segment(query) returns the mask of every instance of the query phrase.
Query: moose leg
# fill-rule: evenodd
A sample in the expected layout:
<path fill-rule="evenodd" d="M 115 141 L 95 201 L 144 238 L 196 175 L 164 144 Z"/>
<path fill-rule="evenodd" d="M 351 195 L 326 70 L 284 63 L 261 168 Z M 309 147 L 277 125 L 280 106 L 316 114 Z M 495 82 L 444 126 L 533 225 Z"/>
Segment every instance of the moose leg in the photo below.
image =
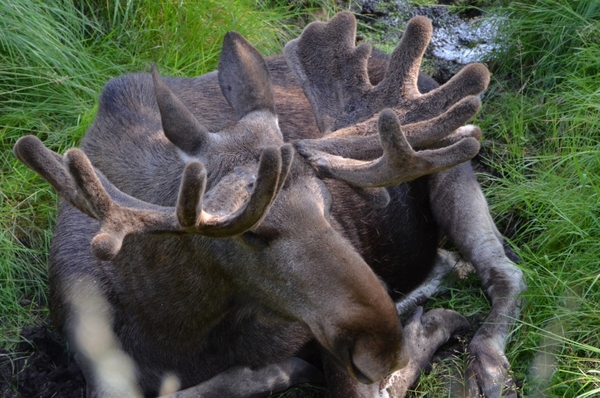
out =
<path fill-rule="evenodd" d="M 436 309 L 423 313 L 422 307 L 417 307 L 404 326 L 404 343 L 403 348 L 408 359 L 406 366 L 390 375 L 385 379 L 370 385 L 362 384 L 351 378 L 347 372 L 338 367 L 328 354 L 324 353 L 323 367 L 329 390 L 329 396 L 333 398 L 403 398 L 408 390 L 418 379 L 423 371 L 430 363 L 432 357 L 439 347 L 446 343 L 453 334 L 469 326 L 468 322 L 463 316 L 452 310 Z"/>
<path fill-rule="evenodd" d="M 168 395 L 161 396 L 161 398 L 190 398 L 194 397 L 213 398 L 229 397 L 236 398 L 253 398 L 268 397 L 273 393 L 283 391 L 297 384 L 322 381 L 322 374 L 318 369 L 301 359 L 294 357 L 282 362 L 256 369 L 240 366 L 231 368 L 196 386 Z"/>
<path fill-rule="evenodd" d="M 443 249 L 439 248 L 436 257 L 434 267 L 425 282 L 405 296 L 396 301 L 395 305 L 399 315 L 405 314 L 419 305 L 421 305 L 430 297 L 439 291 L 442 284 L 448 277 L 451 272 L 456 272 L 461 279 L 473 270 L 471 265 L 467 262 L 463 260 L 458 252 L 450 252 Z"/>
<path fill-rule="evenodd" d="M 464 163 L 453 168 L 429 177 L 430 199 L 433 214 L 437 223 L 474 267 L 492 304 L 492 309 L 485 322 L 475 335 L 468 348 L 471 362 L 468 372 L 467 389 L 469 395 L 478 397 L 482 394 L 489 398 L 503 396 L 516 396 L 516 392 L 511 390 L 513 382 L 508 375 L 509 364 L 504 353 L 506 338 L 514 319 L 518 316 L 520 304 L 519 294 L 526 290 L 523 274 L 506 255 L 503 245 L 503 239 L 493 222 L 488 209 L 486 201 L 469 163 Z"/>
<path fill-rule="evenodd" d="M 393 373 L 385 380 L 381 389 L 382 393 L 388 393 L 390 398 L 401 398 L 405 396 L 407 391 L 418 379 L 423 371 L 431 362 L 433 356 L 440 346 L 444 344 L 456 333 L 467 328 L 469 324 L 465 318 L 455 311 L 444 309 L 437 309 L 431 310 L 424 314 L 422 307 L 417 307 L 404 326 L 405 348 L 409 358 L 408 364 L 403 368 Z"/>

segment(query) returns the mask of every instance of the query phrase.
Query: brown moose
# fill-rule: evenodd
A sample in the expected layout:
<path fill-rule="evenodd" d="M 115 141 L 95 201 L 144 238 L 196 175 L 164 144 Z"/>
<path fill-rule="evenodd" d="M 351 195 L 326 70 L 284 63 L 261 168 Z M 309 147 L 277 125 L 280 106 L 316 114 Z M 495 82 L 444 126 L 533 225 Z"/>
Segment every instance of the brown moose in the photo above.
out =
<path fill-rule="evenodd" d="M 479 149 L 480 129 L 466 124 L 481 107 L 477 95 L 486 89 L 490 76 L 484 65 L 471 64 L 441 87 L 418 70 L 431 34 L 431 23 L 421 16 L 411 20 L 399 45 L 388 58 L 365 44 L 355 45 L 356 20 L 350 13 L 342 12 L 327 23 L 311 22 L 299 38 L 287 44 L 283 55 L 265 59 L 235 31 L 225 35 L 218 71 L 195 78 L 160 78 L 157 73 L 127 75 L 109 81 L 102 92 L 97 115 L 79 149 L 70 149 L 63 157 L 48 150 L 35 136 L 22 137 L 13 149 L 17 157 L 51 183 L 63 198 L 50 253 L 51 312 L 55 325 L 73 342 L 78 331 L 73 297 L 82 297 L 91 282 L 103 295 L 117 345 L 134 362 L 136 382 L 144 395 L 157 395 L 164 375 L 176 375 L 182 390 L 172 396 L 259 397 L 321 376 L 314 367 L 315 349 L 332 398 L 402 396 L 439 345 L 467 321 L 454 311 L 417 309 L 403 328 L 397 317 L 427 297 L 454 265 L 453 256 L 437 248 L 444 233 L 475 268 L 492 303 L 491 313 L 468 346 L 472 359 L 466 384 L 469 395 L 495 397 L 512 384 L 504 351 L 506 335 L 519 307 L 518 295 L 524 288 L 522 274 L 508 257 L 469 162 Z M 81 353 L 76 358 L 86 374 L 89 397 L 119 395 L 105 388 L 89 356 Z"/>

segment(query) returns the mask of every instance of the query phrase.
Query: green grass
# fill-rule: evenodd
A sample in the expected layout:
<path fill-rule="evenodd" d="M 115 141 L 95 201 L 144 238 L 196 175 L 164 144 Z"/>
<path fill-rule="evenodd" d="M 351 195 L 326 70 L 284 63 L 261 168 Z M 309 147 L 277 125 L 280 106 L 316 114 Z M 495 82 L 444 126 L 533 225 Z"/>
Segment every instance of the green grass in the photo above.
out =
<path fill-rule="evenodd" d="M 600 1 L 537 0 L 525 3 L 513 2 L 497 11 L 510 17 L 504 29 L 507 47 L 494 63 L 494 80 L 484 99 L 484 105 L 477 122 L 484 130 L 489 146 L 486 152 L 487 162 L 493 173 L 480 175 L 493 214 L 501 229 L 507 233 L 521 258 L 528 285 L 521 320 L 514 331 L 507 352 L 515 375 L 523 384 L 523 394 L 534 397 L 586 397 L 600 394 L 600 195 Z M 472 309 L 481 306 L 484 313 L 487 304 L 478 299 L 464 306 Z M 454 298 L 436 304 L 453 307 Z M 467 291 L 479 288 L 466 285 Z"/>
<path fill-rule="evenodd" d="M 118 69 L 107 70 L 110 66 L 99 56 L 92 63 L 89 58 L 79 56 L 87 53 L 88 31 L 94 32 L 95 26 L 79 15 L 69 2 L 50 4 L 9 0 L 0 4 L 0 54 L 3 61 L 0 65 L 0 140 L 2 148 L 0 161 L 2 165 L 0 177 L 2 192 L 0 196 L 0 249 L 4 255 L 0 259 L 1 306 L 0 311 L 0 334 L 3 345 L 17 340 L 19 328 L 36 320 L 35 315 L 44 310 L 46 287 L 46 255 L 51 228 L 56 212 L 56 196 L 45 183 L 16 161 L 11 152 L 12 146 L 19 137 L 26 134 L 36 134 L 56 150 L 61 151 L 74 144 L 84 131 L 83 121 L 89 121 L 97 89 L 110 74 L 122 72 Z"/>
<path fill-rule="evenodd" d="M 484 131 L 484 163 L 490 171 L 479 175 L 494 218 L 522 259 L 520 266 L 525 273 L 528 286 L 520 320 L 511 335 L 507 355 L 523 395 L 534 397 L 591 397 L 600 395 L 600 214 L 600 1 L 534 0 L 525 2 L 507 2 L 495 9 L 495 14 L 505 16 L 506 23 L 502 28 L 504 47 L 490 63 L 493 73 L 492 83 L 484 97 L 484 105 L 476 121 Z M 489 303 L 482 293 L 476 277 L 461 282 L 443 296 L 431 300 L 428 306 L 452 308 L 465 315 L 480 318 L 489 311 Z M 465 368 L 464 356 L 458 355 L 435 364 L 429 374 L 423 376 L 410 397 L 433 397 L 452 396 L 449 386 Z"/>
<path fill-rule="evenodd" d="M 219 1 L 187 2 L 170 1 L 92 0 L 68 1 L 7 0 L 0 4 L 0 160 L 0 253 L 0 342 L 0 346 L 13 346 L 22 327 L 36 322 L 46 311 L 46 265 L 49 242 L 56 213 L 57 197 L 48 185 L 14 158 L 11 149 L 18 138 L 27 134 L 36 134 L 52 149 L 61 153 L 78 143 L 95 114 L 95 104 L 101 89 L 108 79 L 127 72 L 148 70 L 151 62 L 155 62 L 163 74 L 195 76 L 216 68 L 222 38 L 227 31 L 236 30 L 246 36 L 264 54 L 271 54 L 279 50 L 291 30 L 283 22 L 292 16 L 294 11 L 281 8 L 266 9 L 249 0 L 235 0 L 224 5 Z"/>
<path fill-rule="evenodd" d="M 600 394 L 600 66 L 600 1 L 534 0 L 499 6 L 497 12 L 506 16 L 504 51 L 492 64 L 494 76 L 477 121 L 485 133 L 485 161 L 491 172 L 479 175 L 495 219 L 521 257 L 528 285 L 521 319 L 512 333 L 507 352 L 512 369 L 526 397 L 590 397 Z M 295 30 L 289 23 L 291 17 L 314 18 L 301 7 L 322 7 L 324 14 L 339 10 L 333 2 L 297 2 L 295 7 L 281 8 L 286 2 L 272 0 L 266 9 L 252 1 L 238 0 L 224 6 L 218 1 L 197 2 L 134 0 L 107 2 L 103 0 L 54 1 L 6 0 L 0 4 L 0 142 L 0 319 L 0 346 L 13 347 L 21 327 L 35 323 L 46 313 L 46 259 L 58 199 L 47 184 L 13 158 L 11 150 L 18 137 L 33 133 L 59 153 L 76 144 L 93 118 L 100 89 L 109 78 L 132 71 L 147 70 L 150 62 L 156 62 L 163 74 L 193 76 L 215 69 L 222 36 L 230 28 L 241 32 L 265 54 L 276 53 Z M 429 304 L 451 308 L 471 317 L 483 317 L 490 308 L 476 278 L 471 277 Z M 465 367 L 459 355 L 435 364 L 430 374 L 423 377 L 410 396 L 448 397 L 447 382 Z"/>

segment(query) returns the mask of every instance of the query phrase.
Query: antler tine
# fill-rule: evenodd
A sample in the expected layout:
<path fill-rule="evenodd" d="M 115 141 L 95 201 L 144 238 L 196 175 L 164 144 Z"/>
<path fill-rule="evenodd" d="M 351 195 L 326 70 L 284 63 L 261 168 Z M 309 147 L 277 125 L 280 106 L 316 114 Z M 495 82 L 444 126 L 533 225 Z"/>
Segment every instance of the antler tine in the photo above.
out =
<path fill-rule="evenodd" d="M 375 90 L 381 92 L 383 97 L 391 97 L 392 101 L 398 102 L 402 98 L 413 98 L 419 95 L 417 84 L 417 80 L 422 59 L 426 49 L 431 39 L 432 33 L 432 24 L 426 17 L 418 16 L 411 19 L 406 26 L 406 28 L 401 40 L 392 53 L 389 64 L 388 69 L 384 78 L 377 86 Z"/>
<path fill-rule="evenodd" d="M 276 192 L 280 191 L 290 170 L 294 157 L 295 152 L 291 144 L 285 144 L 280 148 L 281 152 L 281 171 L 276 188 Z"/>
<path fill-rule="evenodd" d="M 109 217 L 113 206 L 112 200 L 104 188 L 90 162 L 86 155 L 79 148 L 71 148 L 64 154 L 64 163 L 72 178 L 79 193 L 86 201 L 88 211 L 97 219 L 101 220 Z"/>
<path fill-rule="evenodd" d="M 437 148 L 457 142 L 459 138 L 454 132 L 473 118 L 481 106 L 481 100 L 473 96 L 468 96 L 457 103 L 445 112 L 437 116 L 421 121 L 410 124 L 403 125 L 402 129 L 408 140 L 413 147 L 424 148 Z M 481 131 L 474 127 L 472 137 L 478 139 L 481 137 Z"/>
<path fill-rule="evenodd" d="M 84 152 L 77 148 L 72 148 L 64 155 L 64 162 L 80 194 L 85 200 L 87 211 L 78 208 L 100 221 L 100 231 L 91 241 L 93 255 L 102 260 L 109 260 L 115 257 L 120 250 L 125 236 L 133 234 L 178 232 L 182 231 L 172 208 L 159 206 L 141 201 L 122 193 L 95 170 Z"/>
<path fill-rule="evenodd" d="M 24 136 L 15 144 L 14 152 L 18 159 L 35 171 L 52 185 L 62 197 L 79 210 L 91 217 L 101 221 L 101 232 L 92 240 L 92 250 L 98 258 L 107 260 L 113 257 L 118 253 L 124 236 L 134 229 L 131 223 L 123 223 L 122 220 L 136 219 L 140 218 L 147 224 L 162 224 L 171 226 L 166 230 L 177 230 L 177 224 L 169 221 L 168 213 L 164 213 L 164 208 L 139 201 L 120 192 L 99 173 L 95 172 L 85 154 L 80 149 L 71 149 L 63 157 L 46 148 L 42 142 L 35 136 Z M 131 207 L 146 208 L 153 208 L 155 216 L 146 213 L 145 217 L 134 217 L 140 215 L 131 213 L 139 210 L 126 209 L 116 205 L 115 201 Z M 117 216 L 113 215 L 115 208 L 121 210 Z M 152 227 L 146 224 L 146 228 Z M 128 210 L 127 214 L 122 213 Z"/>
<path fill-rule="evenodd" d="M 33 170 L 52 185 L 59 194 L 72 205 L 93 218 L 94 214 L 87 208 L 85 199 L 79 193 L 71 177 L 63 164 L 63 157 L 46 148 L 39 138 L 32 135 L 28 135 L 20 138 L 15 145 L 13 149 L 13 153 L 20 161 Z"/>
<path fill-rule="evenodd" d="M 354 116 L 356 111 L 360 114 L 370 112 L 359 109 L 365 105 L 364 96 L 372 87 L 369 81 L 367 70 L 368 58 L 371 52 L 371 46 L 365 43 L 355 47 L 356 20 L 350 12 L 340 12 L 327 23 L 313 22 L 306 27 L 299 38 L 288 42 L 284 49 L 285 58 L 301 85 L 310 102 L 320 130 L 325 134 L 335 130 L 344 124 L 350 124 L 355 120 L 341 121 L 347 116 Z M 354 113 L 350 114 L 350 108 Z"/>
<path fill-rule="evenodd" d="M 403 134 L 398 117 L 392 109 L 386 109 L 379 114 L 379 131 L 383 155 L 377 159 L 370 161 L 361 161 L 328 154 L 321 152 L 313 152 L 309 160 L 319 171 L 324 176 L 334 178 L 345 182 L 353 186 L 368 188 L 391 186 L 449 168 L 472 158 L 479 151 L 479 142 L 471 137 L 464 138 L 450 146 L 433 150 L 414 151 Z"/>
<path fill-rule="evenodd" d="M 471 125 L 463 126 L 481 106 L 481 101 L 476 97 L 468 96 L 439 116 L 428 120 L 402 126 L 402 130 L 406 138 L 412 147 L 419 148 L 438 148 L 451 145 L 458 142 L 463 138 L 472 137 L 478 140 L 481 138 L 481 131 L 478 127 Z M 360 160 L 371 160 L 381 155 L 382 151 L 378 135 L 371 133 L 377 130 L 378 117 L 376 116 L 366 121 L 344 129 L 339 130 L 321 139 L 312 139 L 300 140 L 295 143 L 297 150 L 305 157 L 309 159 L 318 157 L 317 152 L 325 152 L 329 154 Z"/>
<path fill-rule="evenodd" d="M 76 148 L 69 150 L 65 156 L 65 161 L 78 189 L 85 198 L 94 215 L 101 223 L 100 233 L 92 240 L 92 251 L 99 259 L 108 260 L 114 258 L 121 248 L 124 237 L 131 234 L 156 233 L 186 233 L 197 234 L 209 237 L 225 237 L 240 234 L 256 225 L 266 214 L 280 188 L 279 179 L 285 179 L 290 163 L 285 165 L 286 169 L 282 170 L 282 151 L 289 152 L 275 147 L 269 147 L 262 151 L 254 189 L 248 201 L 233 214 L 225 215 L 215 215 L 202 210 L 202 201 L 206 184 L 206 170 L 200 162 L 191 162 L 185 167 L 180 187 L 180 191 L 176 207 L 163 207 L 143 202 L 128 196 L 119 191 L 107 181 L 102 182 L 84 153 Z M 110 191 L 103 190 L 106 185 L 110 185 Z M 290 162 L 292 158 L 285 156 Z M 121 203 L 115 202 L 116 197 Z"/>
<path fill-rule="evenodd" d="M 211 214 L 202 210 L 202 196 L 207 178 L 203 166 L 196 166 L 190 163 L 185 169 L 178 201 L 177 213 L 183 228 L 186 232 L 195 233 L 211 237 L 224 237 L 240 234 L 255 226 L 263 219 L 282 186 L 289 170 L 292 158 L 290 145 L 281 148 L 271 147 L 265 148 L 261 154 L 258 172 L 251 197 L 235 212 L 226 216 Z"/>
<path fill-rule="evenodd" d="M 373 100 L 379 102 L 380 107 L 393 107 L 399 116 L 403 125 L 417 122 L 437 117 L 461 100 L 480 93 L 484 91 L 489 83 L 489 72 L 483 64 L 470 64 L 464 68 L 448 82 L 437 89 L 423 95 L 418 91 L 417 83 L 421 61 L 432 35 L 432 24 L 426 17 L 416 16 L 409 21 L 401 40 L 393 52 L 384 79 L 372 91 Z M 480 107 L 476 107 L 471 114 L 472 117 Z"/>
<path fill-rule="evenodd" d="M 412 104 L 405 107 L 402 122 L 404 124 L 414 123 L 436 117 L 442 114 L 459 101 L 467 100 L 483 92 L 488 86 L 490 79 L 490 75 L 488 69 L 482 64 L 470 64 L 465 67 L 445 84 L 436 89 L 424 94 L 420 94 Z M 480 105 L 470 113 L 469 118 L 472 118 L 479 109 Z M 401 115 L 398 111 L 401 107 L 395 107 L 396 111 Z"/>
<path fill-rule="evenodd" d="M 189 230 L 194 228 L 202 212 L 203 198 L 205 192 L 207 175 L 205 167 L 200 162 L 192 162 L 187 164 L 184 170 L 181 182 L 176 209 L 178 221 L 184 229 Z"/>

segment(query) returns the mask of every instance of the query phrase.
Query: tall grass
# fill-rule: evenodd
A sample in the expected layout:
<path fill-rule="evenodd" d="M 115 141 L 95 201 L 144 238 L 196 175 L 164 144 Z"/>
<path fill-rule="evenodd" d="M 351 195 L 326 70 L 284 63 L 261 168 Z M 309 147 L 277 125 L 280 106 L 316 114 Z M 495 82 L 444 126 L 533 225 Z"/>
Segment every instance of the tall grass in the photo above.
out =
<path fill-rule="evenodd" d="M 513 2 L 499 11 L 509 16 L 503 36 L 510 39 L 504 52 L 498 59 L 494 85 L 482 113 L 480 124 L 496 144 L 488 159 L 496 175 L 483 177 L 493 214 L 500 215 L 500 223 L 510 227 L 512 241 L 518 249 L 528 282 L 522 322 L 514 334 L 510 352 L 514 370 L 524 382 L 523 392 L 528 396 L 567 397 L 588 397 L 600 393 L 600 294 L 600 1 L 537 0 L 528 2 Z"/>
<path fill-rule="evenodd" d="M 27 134 L 36 134 L 52 149 L 61 153 L 77 143 L 93 119 L 96 101 L 103 85 L 111 78 L 127 72 L 147 70 L 151 62 L 155 62 L 164 74 L 195 76 L 216 68 L 222 38 L 227 30 L 237 30 L 254 43 L 264 55 L 279 50 L 289 28 L 282 22 L 292 11 L 279 7 L 267 9 L 250 0 L 187 2 L 182 1 L 124 0 L 111 1 L 97 0 L 7 0 L 0 3 L 0 188 L 0 346 L 10 346 L 16 342 L 21 328 L 36 321 L 46 310 L 46 263 L 50 236 L 56 213 L 57 197 L 48 185 L 13 158 L 12 147 L 18 138 Z"/>
<path fill-rule="evenodd" d="M 567 0 L 536 0 L 534 1 L 510 3 L 503 9 L 510 14 L 511 22 L 505 26 L 504 36 L 507 40 L 507 57 L 498 58 L 504 68 L 512 69 L 517 67 L 522 68 L 523 75 L 537 87 L 551 90 L 568 78 L 568 70 L 577 63 L 593 72 L 593 65 L 598 65 L 595 57 L 579 60 L 572 58 L 580 51 L 593 45 L 597 39 L 598 19 L 600 15 L 600 3 L 596 0 L 577 1 Z M 592 61 L 591 68 L 584 66 L 587 61 Z"/>
<path fill-rule="evenodd" d="M 0 249 L 3 254 L 0 260 L 0 334 L 2 342 L 15 340 L 19 329 L 23 324 L 33 321 L 28 319 L 44 308 L 47 248 L 56 207 L 56 197 L 46 184 L 17 162 L 12 155 L 11 148 L 19 137 L 26 134 L 36 134 L 52 148 L 59 151 L 73 145 L 81 135 L 93 107 L 97 89 L 108 76 L 122 70 L 113 66 L 106 56 L 89 57 L 89 50 L 97 45 L 90 42 L 100 29 L 78 12 L 70 1 L 59 1 L 48 3 L 10 0 L 0 4 L 0 55 L 3 61 L 0 65 L 0 139 L 1 145 L 0 160 L 2 167 L 0 176 L 2 191 L 0 198 Z"/>
<path fill-rule="evenodd" d="M 489 15 L 502 15 L 505 22 L 501 29 L 504 47 L 492 60 L 493 81 L 484 98 L 484 105 L 476 121 L 485 131 L 483 161 L 488 171 L 479 176 L 495 219 L 521 258 L 528 286 L 520 319 L 510 337 L 507 355 L 522 395 L 529 397 L 600 397 L 600 246 L 600 1 L 533 0 L 525 2 L 506 2 Z M 458 354 L 435 364 L 428 375 L 424 375 L 409 396 L 452 396 L 452 386 L 465 371 L 465 358 Z M 482 293 L 476 277 L 459 283 L 446 294 L 431 301 L 430 306 L 452 308 L 474 319 L 483 318 L 489 310 L 489 304 Z"/>

